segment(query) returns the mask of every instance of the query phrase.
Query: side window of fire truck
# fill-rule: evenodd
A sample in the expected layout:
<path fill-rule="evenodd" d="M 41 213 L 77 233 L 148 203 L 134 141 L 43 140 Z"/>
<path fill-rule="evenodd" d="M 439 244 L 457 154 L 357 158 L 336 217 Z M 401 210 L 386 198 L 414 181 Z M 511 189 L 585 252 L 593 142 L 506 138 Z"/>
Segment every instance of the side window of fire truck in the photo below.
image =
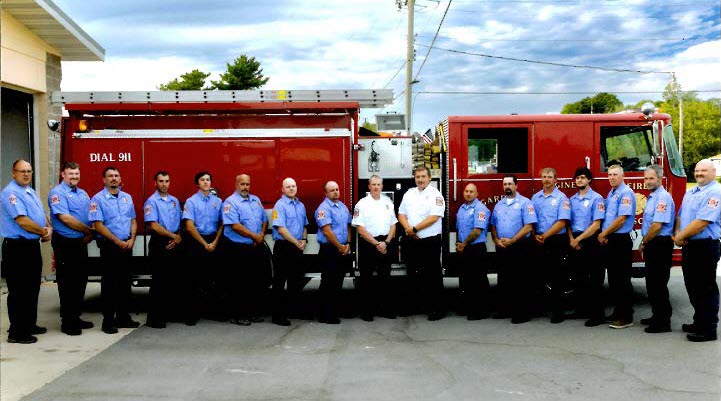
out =
<path fill-rule="evenodd" d="M 643 171 L 647 165 L 652 164 L 653 156 L 652 146 L 653 140 L 652 131 L 650 127 L 646 126 L 606 126 L 600 128 L 601 146 L 601 171 L 606 171 L 609 166 L 618 164 L 626 171 Z"/>
<path fill-rule="evenodd" d="M 683 165 L 682 160 L 677 144 L 673 130 L 671 125 L 667 125 L 663 131 L 663 138 L 667 155 L 668 154 L 669 166 L 673 174 L 680 177 L 685 177 L 686 175 Z"/>
<path fill-rule="evenodd" d="M 468 128 L 468 175 L 505 173 L 528 173 L 528 128 Z"/>

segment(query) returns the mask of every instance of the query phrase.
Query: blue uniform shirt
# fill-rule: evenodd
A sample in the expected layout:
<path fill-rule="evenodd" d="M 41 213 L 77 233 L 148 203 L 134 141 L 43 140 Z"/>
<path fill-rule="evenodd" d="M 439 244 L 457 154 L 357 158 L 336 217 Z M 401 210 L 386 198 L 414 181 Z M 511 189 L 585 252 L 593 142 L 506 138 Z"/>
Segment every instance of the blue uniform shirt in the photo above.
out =
<path fill-rule="evenodd" d="M 542 234 L 549 230 L 558 220 L 570 220 L 571 215 L 571 211 L 569 199 L 558 188 L 554 188 L 551 194 L 546 196 L 542 190 L 533 195 L 532 200 L 537 216 L 538 222 L 536 228 L 537 234 Z M 565 226 L 556 234 L 565 234 L 566 230 Z"/>
<path fill-rule="evenodd" d="M 87 212 L 89 208 L 90 198 L 86 191 L 79 188 L 73 188 L 64 182 L 62 182 L 50 191 L 48 197 L 48 204 L 50 212 L 51 223 L 55 232 L 65 237 L 72 238 L 83 238 L 85 234 L 69 227 L 58 218 L 58 214 L 67 214 L 75 218 L 85 225 L 90 225 Z"/>
<path fill-rule="evenodd" d="M 248 230 L 256 234 L 261 233 L 263 223 L 267 221 L 265 210 L 259 198 L 255 195 L 249 194 L 248 198 L 244 198 L 235 191 L 231 196 L 227 198 L 223 204 L 222 215 L 224 226 L 225 224 L 224 234 L 231 242 L 246 244 L 253 244 L 253 239 L 241 235 L 231 228 L 232 225 L 238 223 L 242 224 Z"/>
<path fill-rule="evenodd" d="M 582 196 L 578 193 L 574 194 L 570 199 L 571 209 L 571 228 L 572 232 L 584 232 L 595 220 L 603 220 L 605 217 L 605 202 L 602 196 L 589 188 L 586 194 Z"/>
<path fill-rule="evenodd" d="M 661 230 L 657 236 L 669 236 L 673 235 L 675 219 L 675 205 L 672 197 L 663 187 L 659 187 L 654 191 L 650 193 L 644 210 L 642 226 L 642 235 L 646 235 L 649 229 L 653 223 L 663 223 Z"/>
<path fill-rule="evenodd" d="M 187 199 L 183 210 L 182 219 L 192 220 L 199 234 L 206 236 L 216 234 L 221 217 L 221 201 L 214 193 L 209 193 L 206 197 L 201 191 L 199 191 Z"/>
<path fill-rule="evenodd" d="M 322 227 L 330 224 L 333 232 L 340 244 L 345 245 L 348 241 L 348 225 L 352 222 L 352 217 L 346 205 L 339 201 L 334 202 L 327 198 L 322 202 L 319 206 L 315 213 L 315 217 L 318 228 L 317 241 L 322 244 L 330 243 L 322 231 Z"/>
<path fill-rule="evenodd" d="M 516 196 L 507 203 L 507 198 L 503 197 L 496 205 L 492 214 L 491 221 L 491 225 L 496 227 L 498 238 L 512 238 L 524 225 L 537 223 L 537 216 L 532 202 L 527 198 L 517 193 Z M 525 236 L 530 236 L 530 233 Z"/>
<path fill-rule="evenodd" d="M 47 223 L 45 213 L 40 200 L 33 188 L 20 186 L 14 179 L 2 190 L 0 205 L 0 237 L 16 239 L 20 238 L 31 239 L 40 239 L 40 235 L 28 232 L 22 228 L 14 219 L 20 216 L 25 216 L 29 218 L 41 227 L 46 227 Z"/>
<path fill-rule="evenodd" d="M 122 241 L 129 239 L 131 235 L 131 220 L 136 217 L 132 197 L 128 194 L 122 191 L 118 192 L 117 196 L 110 194 L 106 188 L 92 197 L 89 207 L 88 218 L 90 222 L 100 221 L 109 229 L 112 234 Z"/>
<path fill-rule="evenodd" d="M 144 219 L 145 223 L 156 222 L 168 231 L 172 233 L 177 233 L 180 227 L 181 211 L 180 204 L 177 198 L 168 194 L 164 199 L 157 191 L 149 197 L 144 206 Z"/>
<path fill-rule="evenodd" d="M 272 218 L 273 236 L 273 240 L 285 240 L 278 232 L 277 227 L 284 227 L 289 231 L 292 236 L 298 240 L 302 239 L 303 229 L 309 223 L 307 218 L 305 205 L 296 198 L 292 200 L 284 194 L 274 205 Z"/>
<path fill-rule="evenodd" d="M 679 210 L 679 217 L 680 230 L 682 230 L 694 220 L 702 220 L 710 222 L 700 233 L 689 238 L 694 240 L 701 239 L 714 239 L 718 240 L 721 234 L 721 184 L 714 181 L 702 187 L 696 186 L 686 192 L 681 206 Z"/>
<path fill-rule="evenodd" d="M 633 228 L 635 222 L 636 200 L 635 194 L 624 182 L 616 188 L 610 191 L 605 201 L 605 206 L 606 210 L 605 219 L 602 225 L 602 230 L 605 230 L 618 216 L 628 216 L 622 227 L 614 233 L 621 234 L 629 233 Z"/>
<path fill-rule="evenodd" d="M 471 243 L 472 244 L 486 243 L 486 235 L 491 214 L 488 208 L 476 198 L 470 205 L 466 203 L 462 204 L 457 212 L 456 221 L 456 225 L 458 238 L 458 242 L 464 242 L 470 233 L 475 229 L 480 229 L 481 232 L 478 238 Z"/>

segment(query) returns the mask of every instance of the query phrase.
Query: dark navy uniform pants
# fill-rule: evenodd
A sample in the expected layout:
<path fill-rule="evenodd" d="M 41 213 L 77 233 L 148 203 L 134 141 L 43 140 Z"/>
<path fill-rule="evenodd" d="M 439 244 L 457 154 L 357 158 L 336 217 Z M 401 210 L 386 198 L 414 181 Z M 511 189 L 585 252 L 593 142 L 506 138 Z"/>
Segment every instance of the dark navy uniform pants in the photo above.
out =
<path fill-rule="evenodd" d="M 37 321 L 37 309 L 42 269 L 42 261 L 39 240 L 4 238 L 2 245 L 2 269 L 5 276 L 8 289 L 7 305 L 10 323 L 9 336 L 19 338 L 30 336 Z"/>
<path fill-rule="evenodd" d="M 130 265 L 132 262 L 132 250 L 122 250 L 114 244 L 106 240 L 99 240 L 99 247 L 103 265 L 102 269 L 101 290 L 102 309 L 104 320 L 103 324 L 113 324 L 119 321 L 130 320 L 129 306 L 131 291 L 131 282 Z"/>
<path fill-rule="evenodd" d="M 605 304 L 603 296 L 605 277 L 605 270 L 600 258 L 600 247 L 597 234 L 583 240 L 579 244 L 581 248 L 580 250 L 571 249 L 569 255 L 569 264 L 571 267 L 572 273 L 575 278 L 577 293 L 577 312 L 591 319 L 603 319 L 605 314 Z M 574 231 L 574 237 L 577 237 L 583 233 Z"/>
<path fill-rule="evenodd" d="M 672 307 L 669 298 L 668 284 L 672 263 L 673 242 L 670 236 L 656 236 L 644 246 L 644 250 L 643 255 L 645 260 L 646 272 L 646 285 L 648 298 L 652 309 L 652 315 L 656 324 L 665 325 L 669 325 L 672 313 Z"/>
<path fill-rule="evenodd" d="M 632 321 L 634 312 L 633 307 L 633 289 L 631 281 L 632 263 L 632 248 L 633 244 L 630 236 L 627 232 L 623 234 L 612 234 L 608 236 L 608 243 L 602 247 L 608 275 L 609 286 L 613 302 L 615 306 L 613 316 L 618 319 L 622 319 Z"/>
<path fill-rule="evenodd" d="M 390 273 L 392 260 L 397 254 L 397 248 L 394 241 L 387 245 L 387 254 L 381 254 L 373 245 L 366 241 L 361 239 L 358 244 L 359 253 L 358 260 L 360 275 L 358 278 L 358 287 L 361 297 L 361 307 L 362 313 L 369 315 L 377 315 L 382 314 L 395 315 L 396 311 L 391 304 L 391 298 L 392 290 L 390 282 Z M 386 235 L 374 237 L 378 241 L 385 241 L 387 237 Z"/>
<path fill-rule="evenodd" d="M 486 244 L 482 242 L 477 244 L 468 244 L 460 254 L 460 261 L 461 265 L 459 283 L 462 294 L 462 303 L 466 313 L 470 316 L 488 314 L 488 295 L 489 283 L 487 275 L 487 259 Z"/>
<path fill-rule="evenodd" d="M 63 325 L 77 325 L 82 309 L 87 283 L 87 269 L 88 257 L 87 244 L 83 242 L 83 238 L 70 238 L 54 232 L 51 243 L 53 248 L 60 305 L 60 314 Z"/>
<path fill-rule="evenodd" d="M 415 302 L 423 309 L 422 313 L 442 313 L 445 309 L 442 298 L 443 288 L 443 275 L 440 263 L 440 256 L 442 240 L 440 235 L 412 240 L 406 238 L 403 243 L 405 249 L 404 254 L 407 261 L 407 276 L 410 294 L 405 299 L 410 302 Z M 413 305 L 408 305 L 410 310 Z"/>
<path fill-rule="evenodd" d="M 682 254 L 683 258 L 682 263 L 685 284 L 691 304 L 694 308 L 694 324 L 700 332 L 714 332 L 717 328 L 719 317 L 719 290 L 716 281 L 716 270 L 720 255 L 720 244 L 718 239 L 702 239 L 700 240 L 689 240 L 687 245 L 683 247 Z"/>

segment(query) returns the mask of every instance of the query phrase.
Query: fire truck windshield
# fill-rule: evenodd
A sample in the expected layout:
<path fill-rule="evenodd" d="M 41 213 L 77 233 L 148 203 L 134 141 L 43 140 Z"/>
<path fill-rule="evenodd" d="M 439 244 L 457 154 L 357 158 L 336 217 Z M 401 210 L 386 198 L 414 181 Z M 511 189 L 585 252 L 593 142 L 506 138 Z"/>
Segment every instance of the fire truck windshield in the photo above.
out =
<path fill-rule="evenodd" d="M 601 144 L 601 164 L 603 172 L 613 165 L 620 165 L 626 171 L 643 171 L 645 167 L 653 163 L 654 158 L 653 149 L 653 138 L 651 126 L 606 126 L 600 128 Z"/>

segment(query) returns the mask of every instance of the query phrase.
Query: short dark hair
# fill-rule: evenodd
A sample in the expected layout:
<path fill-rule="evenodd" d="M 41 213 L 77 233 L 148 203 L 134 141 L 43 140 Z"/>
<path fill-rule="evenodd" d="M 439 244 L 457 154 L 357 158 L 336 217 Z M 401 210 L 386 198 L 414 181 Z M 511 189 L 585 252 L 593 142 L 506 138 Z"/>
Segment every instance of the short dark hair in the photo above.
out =
<path fill-rule="evenodd" d="M 62 166 L 61 172 L 67 169 L 79 169 L 79 167 L 80 167 L 78 163 L 70 161 L 71 162 L 65 162 Z"/>
<path fill-rule="evenodd" d="M 108 166 L 103 170 L 102 175 L 102 177 L 105 178 L 107 172 L 111 170 L 114 170 L 119 172 L 118 168 L 117 168 L 113 166 Z"/>
<path fill-rule="evenodd" d="M 432 177 L 431 172 L 429 168 L 425 166 L 418 166 L 413 169 L 413 176 L 415 176 L 417 172 L 425 170 L 429 177 Z"/>
<path fill-rule="evenodd" d="M 197 186 L 198 185 L 200 178 L 201 178 L 206 175 L 208 175 L 210 178 L 212 183 L 212 176 L 209 172 L 205 171 L 201 171 L 197 173 L 196 173 L 194 177 L 194 182 Z"/>
<path fill-rule="evenodd" d="M 593 176 L 590 170 L 586 167 L 579 167 L 575 170 L 574 175 L 574 179 L 579 176 L 583 175 L 585 176 L 591 181 L 593 180 Z"/>
<path fill-rule="evenodd" d="M 507 174 L 502 178 L 512 178 L 515 185 L 516 183 L 517 185 L 518 180 L 516 176 L 517 175 L 511 174 Z"/>
<path fill-rule="evenodd" d="M 154 175 L 154 181 L 157 181 L 158 176 L 169 176 L 169 173 L 166 171 L 161 170 L 161 171 L 156 172 Z"/>

